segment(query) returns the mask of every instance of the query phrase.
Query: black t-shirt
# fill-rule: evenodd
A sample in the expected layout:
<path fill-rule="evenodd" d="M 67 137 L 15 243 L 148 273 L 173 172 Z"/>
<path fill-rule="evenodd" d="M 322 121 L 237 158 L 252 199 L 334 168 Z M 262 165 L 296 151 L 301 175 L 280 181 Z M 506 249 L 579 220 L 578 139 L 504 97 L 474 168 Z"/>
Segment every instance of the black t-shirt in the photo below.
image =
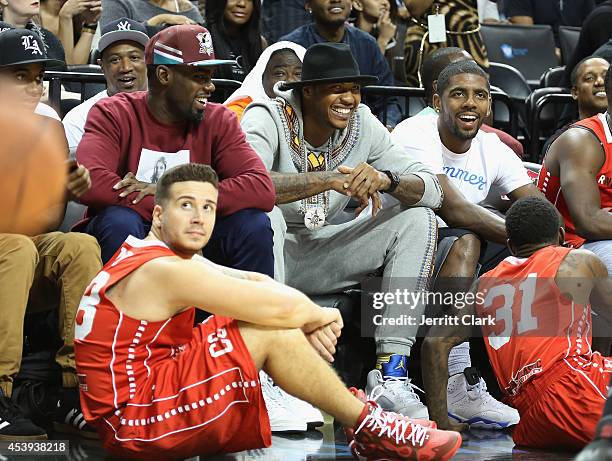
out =
<path fill-rule="evenodd" d="M 229 37 L 221 35 L 215 28 L 211 28 L 211 32 L 213 40 L 215 55 L 216 59 L 226 59 L 235 60 L 237 64 L 229 65 L 224 65 L 218 66 L 214 75 L 218 78 L 242 81 L 253 67 L 246 56 L 247 50 L 245 48 L 247 45 L 242 37 Z"/>
<path fill-rule="evenodd" d="M 505 0 L 505 14 L 509 18 L 515 16 L 528 16 L 533 18 L 534 24 L 543 24 L 552 26 L 555 35 L 555 39 L 558 45 L 557 29 L 560 25 L 580 27 L 596 5 L 594 0 Z"/>

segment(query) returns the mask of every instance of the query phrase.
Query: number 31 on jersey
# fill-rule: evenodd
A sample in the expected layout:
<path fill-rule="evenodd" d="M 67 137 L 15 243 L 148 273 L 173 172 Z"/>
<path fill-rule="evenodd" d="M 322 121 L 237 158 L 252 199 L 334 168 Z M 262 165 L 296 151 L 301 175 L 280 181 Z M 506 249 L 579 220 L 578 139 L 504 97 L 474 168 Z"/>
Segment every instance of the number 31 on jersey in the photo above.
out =
<path fill-rule="evenodd" d="M 519 335 L 538 328 L 538 323 L 537 318 L 533 316 L 532 307 L 535 298 L 537 279 L 537 273 L 530 273 L 527 278 L 517 285 L 508 283 L 493 286 L 487 292 L 483 304 L 483 310 L 489 309 L 498 298 L 503 298 L 503 305 L 495 310 L 495 325 L 503 325 L 503 331 L 497 335 L 488 337 L 488 342 L 493 349 L 498 350 L 504 345 L 508 343 L 513 332 Z M 519 300 L 514 298 L 520 293 L 520 308 L 514 304 Z"/>

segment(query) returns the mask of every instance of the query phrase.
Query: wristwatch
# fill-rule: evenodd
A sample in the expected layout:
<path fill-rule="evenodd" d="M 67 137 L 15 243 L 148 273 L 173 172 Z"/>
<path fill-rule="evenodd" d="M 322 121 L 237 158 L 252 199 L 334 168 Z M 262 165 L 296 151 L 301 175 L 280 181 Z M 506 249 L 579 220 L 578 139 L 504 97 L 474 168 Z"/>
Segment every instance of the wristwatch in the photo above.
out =
<path fill-rule="evenodd" d="M 384 170 L 381 172 L 388 176 L 391 182 L 390 187 L 386 190 L 380 192 L 387 193 L 391 193 L 395 191 L 398 186 L 400 182 L 400 176 L 395 172 L 393 172 L 389 170 Z"/>
<path fill-rule="evenodd" d="M 83 23 L 82 28 L 82 30 L 86 30 L 92 32 L 94 35 L 96 31 L 98 24 L 96 23 Z"/>

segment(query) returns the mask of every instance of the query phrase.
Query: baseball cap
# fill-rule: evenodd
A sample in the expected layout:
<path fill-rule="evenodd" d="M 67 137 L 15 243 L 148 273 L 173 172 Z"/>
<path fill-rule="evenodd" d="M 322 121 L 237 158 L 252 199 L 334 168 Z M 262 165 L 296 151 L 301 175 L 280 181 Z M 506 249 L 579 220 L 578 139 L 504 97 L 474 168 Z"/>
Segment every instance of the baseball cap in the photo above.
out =
<path fill-rule="evenodd" d="M 199 66 L 212 66 L 236 63 L 232 60 L 215 59 L 212 38 L 210 32 L 202 26 L 185 24 L 172 26 L 161 31 L 151 38 L 145 49 L 145 58 L 146 64 L 182 65 Z"/>
<path fill-rule="evenodd" d="M 3 21 L 0 21 L 0 33 L 5 31 L 15 29 L 16 27 L 11 24 L 8 23 Z"/>
<path fill-rule="evenodd" d="M 123 17 L 102 26 L 101 31 L 101 37 L 98 44 L 98 50 L 101 52 L 114 43 L 121 41 L 129 41 L 138 43 L 144 47 L 147 45 L 149 38 L 143 24 L 128 18 Z"/>
<path fill-rule="evenodd" d="M 47 58 L 43 41 L 37 33 L 26 29 L 9 29 L 0 33 L 0 67 L 10 66 L 19 64 L 40 63 L 65 65 L 62 61 Z"/>

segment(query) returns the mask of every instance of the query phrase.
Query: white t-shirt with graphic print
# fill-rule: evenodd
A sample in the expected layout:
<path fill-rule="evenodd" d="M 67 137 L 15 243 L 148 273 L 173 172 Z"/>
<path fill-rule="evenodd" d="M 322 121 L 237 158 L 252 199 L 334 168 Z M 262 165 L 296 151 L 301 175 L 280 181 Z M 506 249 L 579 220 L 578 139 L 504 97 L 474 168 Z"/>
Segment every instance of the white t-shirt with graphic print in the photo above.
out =
<path fill-rule="evenodd" d="M 490 193 L 498 197 L 509 193 L 531 182 L 521 161 L 494 133 L 485 133 L 481 129 L 472 141 L 470 149 L 462 154 L 453 153 L 442 144 L 437 127 L 437 114 L 425 113 L 407 119 L 398 124 L 391 134 L 393 141 L 403 149 L 410 157 L 431 167 L 436 174 L 446 174 L 468 200 L 473 203 L 482 203 Z"/>

